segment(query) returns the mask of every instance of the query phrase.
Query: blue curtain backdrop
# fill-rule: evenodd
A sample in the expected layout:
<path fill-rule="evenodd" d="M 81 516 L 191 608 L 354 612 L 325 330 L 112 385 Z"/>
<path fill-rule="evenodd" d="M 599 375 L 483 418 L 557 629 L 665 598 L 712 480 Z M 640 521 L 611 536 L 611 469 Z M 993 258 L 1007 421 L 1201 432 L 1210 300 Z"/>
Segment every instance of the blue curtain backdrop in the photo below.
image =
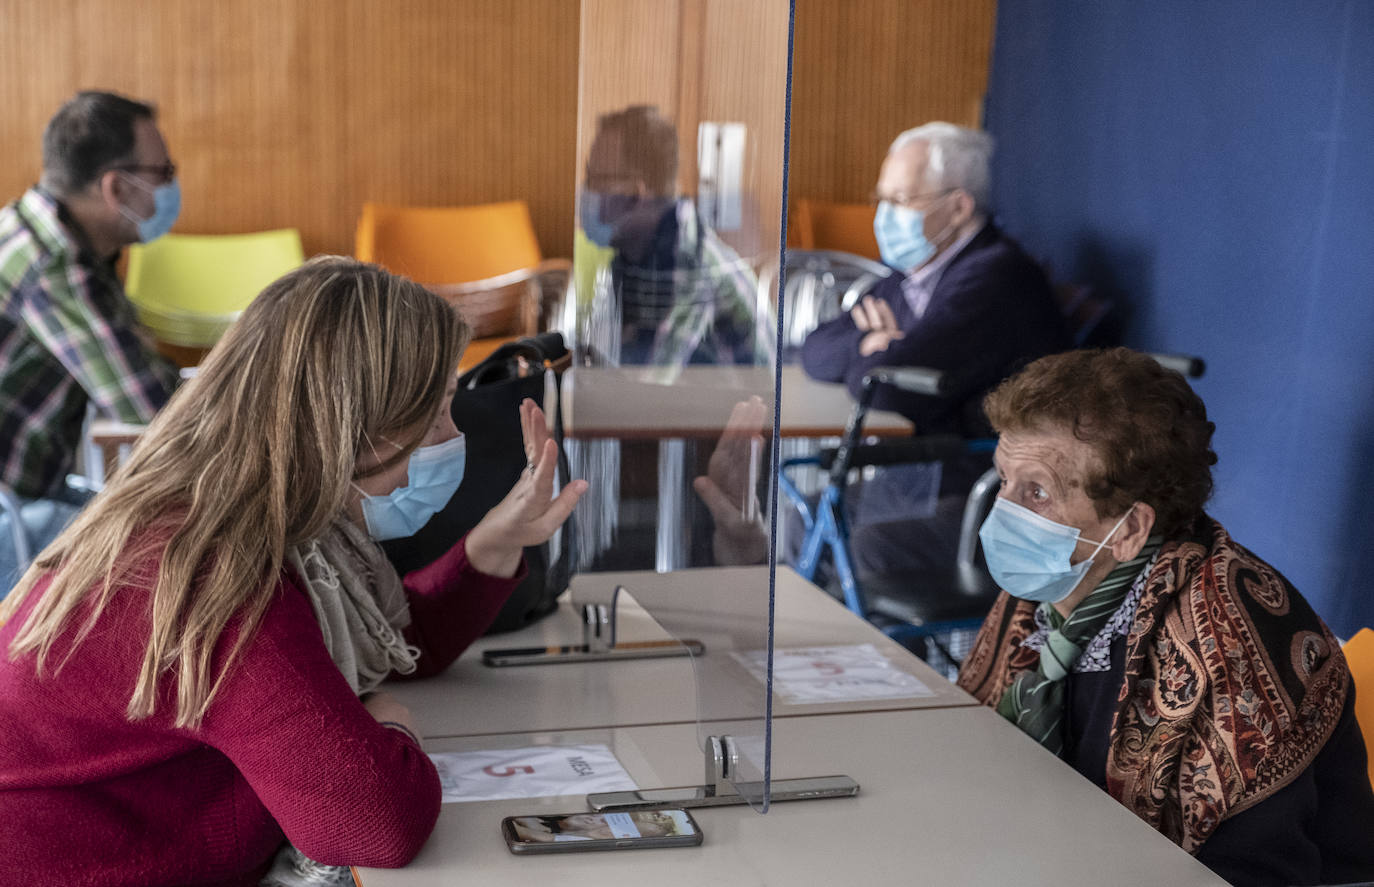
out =
<path fill-rule="evenodd" d="M 1055 279 L 1091 283 L 1123 311 L 1125 343 L 1146 349 L 1196 353 L 1208 360 L 1208 373 L 1194 384 L 1217 425 L 1216 493 L 1210 509 L 1236 539 L 1285 572 L 1340 636 L 1374 623 L 1374 217 L 1374 1 L 1200 2 L 1193 0 L 1000 0 L 985 125 L 998 140 L 994 195 L 999 218 L 1030 252 L 1049 263 Z"/>

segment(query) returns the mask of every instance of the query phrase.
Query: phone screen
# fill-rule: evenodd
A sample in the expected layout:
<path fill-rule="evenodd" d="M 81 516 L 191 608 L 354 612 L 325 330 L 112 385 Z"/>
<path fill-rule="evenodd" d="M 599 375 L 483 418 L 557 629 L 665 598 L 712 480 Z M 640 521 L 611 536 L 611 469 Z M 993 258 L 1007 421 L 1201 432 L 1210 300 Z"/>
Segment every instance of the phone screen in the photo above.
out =
<path fill-rule="evenodd" d="M 681 846 L 694 846 L 702 842 L 702 833 L 686 809 L 658 809 L 600 813 L 584 812 L 568 814 L 506 817 L 502 823 L 502 832 L 512 853 L 543 853 Z"/>

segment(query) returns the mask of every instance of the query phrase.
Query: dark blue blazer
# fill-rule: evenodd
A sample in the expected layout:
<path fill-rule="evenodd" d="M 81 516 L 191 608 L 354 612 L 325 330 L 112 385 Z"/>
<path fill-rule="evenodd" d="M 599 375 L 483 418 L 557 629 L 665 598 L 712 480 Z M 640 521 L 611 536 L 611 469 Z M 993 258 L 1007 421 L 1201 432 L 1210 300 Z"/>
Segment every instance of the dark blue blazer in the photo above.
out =
<path fill-rule="evenodd" d="M 901 291 L 902 274 L 895 272 L 877 285 L 872 294 L 888 303 L 906 337 L 893 342 L 886 350 L 862 358 L 857 351 L 863 335 L 847 313 L 821 325 L 808 336 L 801 349 L 804 371 L 817 380 L 845 383 L 857 398 L 864 375 L 874 367 L 889 365 L 929 367 L 953 373 L 959 384 L 950 399 L 938 399 L 911 394 L 884 385 L 876 394 L 874 407 L 901 413 L 914 422 L 918 433 L 985 434 L 980 405 L 983 394 L 1034 358 L 1069 349 L 1070 337 L 1042 269 L 989 221 L 946 267 L 921 318 L 916 320 Z"/>

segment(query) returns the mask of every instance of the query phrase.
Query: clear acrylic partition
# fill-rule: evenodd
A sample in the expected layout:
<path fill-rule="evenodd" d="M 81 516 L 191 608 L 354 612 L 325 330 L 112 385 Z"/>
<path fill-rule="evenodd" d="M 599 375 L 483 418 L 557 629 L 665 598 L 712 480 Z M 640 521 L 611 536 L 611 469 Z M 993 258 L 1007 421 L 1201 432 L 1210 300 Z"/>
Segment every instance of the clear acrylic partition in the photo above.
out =
<path fill-rule="evenodd" d="M 671 635 L 703 641 L 706 652 L 695 660 L 699 745 L 722 732 L 733 736 L 740 759 L 732 782 L 759 810 L 767 807 L 769 699 L 767 669 L 772 624 L 770 546 L 777 341 L 775 298 L 783 204 L 789 0 L 582 0 L 578 126 L 578 213 L 572 290 L 559 324 L 574 348 L 574 365 L 563 377 L 563 413 L 571 470 L 592 485 L 575 514 L 577 604 L 608 600 L 623 571 L 655 571 L 654 581 L 627 582 L 627 590 Z"/>

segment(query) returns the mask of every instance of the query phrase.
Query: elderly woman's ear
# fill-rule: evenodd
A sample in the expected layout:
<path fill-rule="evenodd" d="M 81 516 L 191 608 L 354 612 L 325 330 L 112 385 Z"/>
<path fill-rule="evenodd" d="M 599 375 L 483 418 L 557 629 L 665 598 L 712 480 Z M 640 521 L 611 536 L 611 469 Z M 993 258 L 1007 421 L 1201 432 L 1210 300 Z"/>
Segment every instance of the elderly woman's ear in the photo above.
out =
<path fill-rule="evenodd" d="M 1154 528 L 1156 513 L 1153 507 L 1143 502 L 1136 502 L 1120 528 L 1108 546 L 1113 558 L 1119 563 L 1123 563 L 1136 557 L 1141 551 Z"/>

